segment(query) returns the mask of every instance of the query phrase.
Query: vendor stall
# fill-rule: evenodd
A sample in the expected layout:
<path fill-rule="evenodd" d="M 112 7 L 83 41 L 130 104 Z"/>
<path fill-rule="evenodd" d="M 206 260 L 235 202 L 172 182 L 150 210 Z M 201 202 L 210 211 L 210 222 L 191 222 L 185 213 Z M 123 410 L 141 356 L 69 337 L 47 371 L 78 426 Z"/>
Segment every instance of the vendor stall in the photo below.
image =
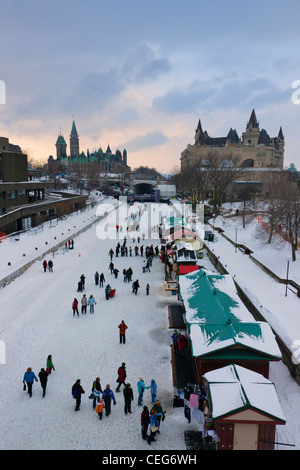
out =
<path fill-rule="evenodd" d="M 280 361 L 281 353 L 275 337 L 270 326 L 265 322 L 257 322 L 239 298 L 233 281 L 230 275 L 220 275 L 201 269 L 192 273 L 178 277 L 180 298 L 183 302 L 191 352 L 194 359 L 199 383 L 201 383 L 203 374 L 209 371 L 229 364 L 233 362 L 260 373 L 269 378 L 269 361 Z"/>
<path fill-rule="evenodd" d="M 260 374 L 234 364 L 206 373 L 203 377 L 208 403 L 207 421 L 214 423 L 218 450 L 273 450 L 276 442 L 276 426 L 285 424 L 285 420 L 274 384 Z"/>

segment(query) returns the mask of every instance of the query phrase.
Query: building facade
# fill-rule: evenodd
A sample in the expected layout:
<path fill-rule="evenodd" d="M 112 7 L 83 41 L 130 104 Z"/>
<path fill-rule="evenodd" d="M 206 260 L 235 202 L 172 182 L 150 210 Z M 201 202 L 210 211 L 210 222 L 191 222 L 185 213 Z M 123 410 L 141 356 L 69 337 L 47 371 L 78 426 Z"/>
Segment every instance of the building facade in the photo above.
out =
<path fill-rule="evenodd" d="M 203 131 L 200 118 L 195 133 L 195 142 L 193 145 L 189 144 L 185 150 L 181 153 L 181 169 L 183 170 L 196 164 L 203 162 L 210 152 L 215 152 L 225 158 L 232 159 L 237 162 L 237 166 L 244 168 L 252 168 L 256 169 L 269 168 L 273 168 L 282 169 L 284 160 L 284 138 L 281 126 L 276 137 L 270 137 L 265 129 L 260 129 L 259 123 L 256 117 L 255 110 L 253 109 L 245 130 L 240 137 L 235 129 L 231 128 L 226 136 L 214 138 L 208 135 L 207 130 Z"/>
<path fill-rule="evenodd" d="M 7 229 L 6 225 L 10 225 L 10 220 L 8 224 L 4 219 L 9 219 L 9 215 L 5 215 L 16 207 L 20 207 L 34 201 L 43 200 L 45 197 L 45 188 L 49 187 L 49 183 L 38 181 L 33 181 L 29 179 L 28 161 L 27 156 L 18 145 L 11 144 L 8 138 L 4 137 L 0 137 L 0 209 L 1 213 L 0 222 L 0 230 Z M 15 220 L 13 220 L 13 230 L 15 227 Z"/>
<path fill-rule="evenodd" d="M 38 225 L 45 221 L 74 211 L 80 209 L 86 205 L 87 195 L 73 195 L 69 193 L 61 193 L 55 198 L 54 186 L 53 182 L 40 180 L 37 176 L 40 176 L 39 172 L 33 171 L 28 163 L 27 155 L 23 152 L 19 146 L 10 143 L 8 138 L 4 137 L 0 137 L 0 239 L 10 233 L 17 231 L 29 229 L 30 227 Z M 51 197 L 48 199 L 47 190 L 51 190 Z M 34 173 L 36 179 L 31 179 Z"/>
<path fill-rule="evenodd" d="M 87 152 L 80 151 L 79 140 L 79 136 L 76 127 L 75 121 L 73 121 L 70 137 L 70 154 L 67 153 L 67 144 L 62 134 L 59 135 L 56 142 L 56 161 L 51 155 L 48 160 L 48 168 L 54 170 L 59 168 L 66 168 L 70 166 L 80 166 L 81 169 L 87 171 L 93 165 L 99 167 L 99 171 L 111 172 L 120 171 L 128 171 L 129 169 L 127 161 L 127 152 L 125 148 L 122 153 L 118 148 L 115 153 L 112 152 L 109 144 L 104 152 L 101 147 L 91 153 L 87 149 Z"/>

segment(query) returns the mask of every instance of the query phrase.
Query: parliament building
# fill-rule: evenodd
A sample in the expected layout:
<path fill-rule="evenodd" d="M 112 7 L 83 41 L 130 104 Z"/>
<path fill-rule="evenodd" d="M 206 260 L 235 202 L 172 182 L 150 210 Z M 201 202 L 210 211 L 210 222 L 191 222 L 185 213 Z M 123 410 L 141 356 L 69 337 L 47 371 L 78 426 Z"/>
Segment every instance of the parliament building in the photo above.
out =
<path fill-rule="evenodd" d="M 50 169 L 65 168 L 79 165 L 84 169 L 88 169 L 92 163 L 99 165 L 99 171 L 108 172 L 122 172 L 130 170 L 127 164 L 127 152 L 125 148 L 122 153 L 118 149 L 114 154 L 111 150 L 109 144 L 105 152 L 100 148 L 91 153 L 87 149 L 87 152 L 80 151 L 79 140 L 79 135 L 76 126 L 75 121 L 73 121 L 70 136 L 70 150 L 68 155 L 67 148 L 67 144 L 62 134 L 59 135 L 56 142 L 56 161 L 51 155 L 48 160 L 48 168 Z"/>

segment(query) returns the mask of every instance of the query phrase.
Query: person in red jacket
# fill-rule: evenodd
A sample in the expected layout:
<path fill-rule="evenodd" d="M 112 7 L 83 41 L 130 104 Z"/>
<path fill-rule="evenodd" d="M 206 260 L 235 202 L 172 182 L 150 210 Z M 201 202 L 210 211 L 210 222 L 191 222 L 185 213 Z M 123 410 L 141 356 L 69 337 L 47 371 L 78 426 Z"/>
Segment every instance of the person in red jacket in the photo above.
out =
<path fill-rule="evenodd" d="M 72 303 L 73 315 L 74 317 L 76 312 L 79 317 L 78 305 L 78 301 L 75 297 Z"/>
<path fill-rule="evenodd" d="M 47 269 L 47 262 L 45 259 L 43 262 L 43 267 L 45 273 Z"/>
<path fill-rule="evenodd" d="M 120 387 L 123 383 L 124 387 L 126 387 L 125 380 L 127 375 L 126 372 L 126 364 L 123 362 L 121 366 L 118 369 L 118 377 L 117 379 L 118 385 L 116 389 L 116 392 L 120 392 Z"/>
<path fill-rule="evenodd" d="M 147 406 L 145 406 L 143 407 L 143 411 L 141 414 L 141 424 L 142 438 L 146 440 L 148 436 L 147 433 L 148 427 L 150 423 L 150 419 L 149 410 Z"/>
<path fill-rule="evenodd" d="M 118 326 L 120 334 L 120 345 L 123 342 L 125 345 L 125 334 L 126 330 L 128 327 L 125 323 L 123 319 L 122 321 Z"/>
<path fill-rule="evenodd" d="M 181 334 L 183 333 L 179 332 L 178 339 L 177 338 L 178 354 L 179 356 L 184 357 L 185 353 L 185 345 L 186 347 L 185 337 Z"/>

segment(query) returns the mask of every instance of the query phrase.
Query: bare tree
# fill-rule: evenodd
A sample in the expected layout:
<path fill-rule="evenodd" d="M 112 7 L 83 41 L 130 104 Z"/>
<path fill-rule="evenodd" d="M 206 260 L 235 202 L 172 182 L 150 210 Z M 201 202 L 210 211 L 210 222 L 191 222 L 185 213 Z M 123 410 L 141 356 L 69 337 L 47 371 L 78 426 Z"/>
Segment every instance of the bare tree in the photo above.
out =
<path fill-rule="evenodd" d="M 212 191 L 212 200 L 215 213 L 225 197 L 226 191 L 235 179 L 241 174 L 242 170 L 239 164 L 239 156 L 234 156 L 230 153 L 222 153 L 215 151 L 210 151 L 202 162 L 203 168 L 205 169 L 208 189 Z"/>
<path fill-rule="evenodd" d="M 300 226 L 300 199 L 296 184 L 292 181 L 289 173 L 282 171 L 281 172 L 271 173 L 268 178 L 269 190 L 266 197 L 268 224 L 268 244 L 272 243 L 273 235 L 279 232 L 282 236 L 281 227 L 285 227 L 286 231 L 286 238 L 290 241 L 292 248 L 292 258 L 295 262 Z"/>
<path fill-rule="evenodd" d="M 183 194 L 188 195 L 197 203 L 201 202 L 205 198 L 207 187 L 207 174 L 204 168 L 197 162 L 179 171 L 174 175 L 173 180 L 176 185 Z"/>
<path fill-rule="evenodd" d="M 289 184 L 285 187 L 283 207 L 283 222 L 285 223 L 287 235 L 289 240 L 291 244 L 292 252 L 292 261 L 296 261 L 296 254 L 298 246 L 298 239 L 300 231 L 300 200 L 299 193 L 297 187 L 295 183 L 289 182 Z"/>

